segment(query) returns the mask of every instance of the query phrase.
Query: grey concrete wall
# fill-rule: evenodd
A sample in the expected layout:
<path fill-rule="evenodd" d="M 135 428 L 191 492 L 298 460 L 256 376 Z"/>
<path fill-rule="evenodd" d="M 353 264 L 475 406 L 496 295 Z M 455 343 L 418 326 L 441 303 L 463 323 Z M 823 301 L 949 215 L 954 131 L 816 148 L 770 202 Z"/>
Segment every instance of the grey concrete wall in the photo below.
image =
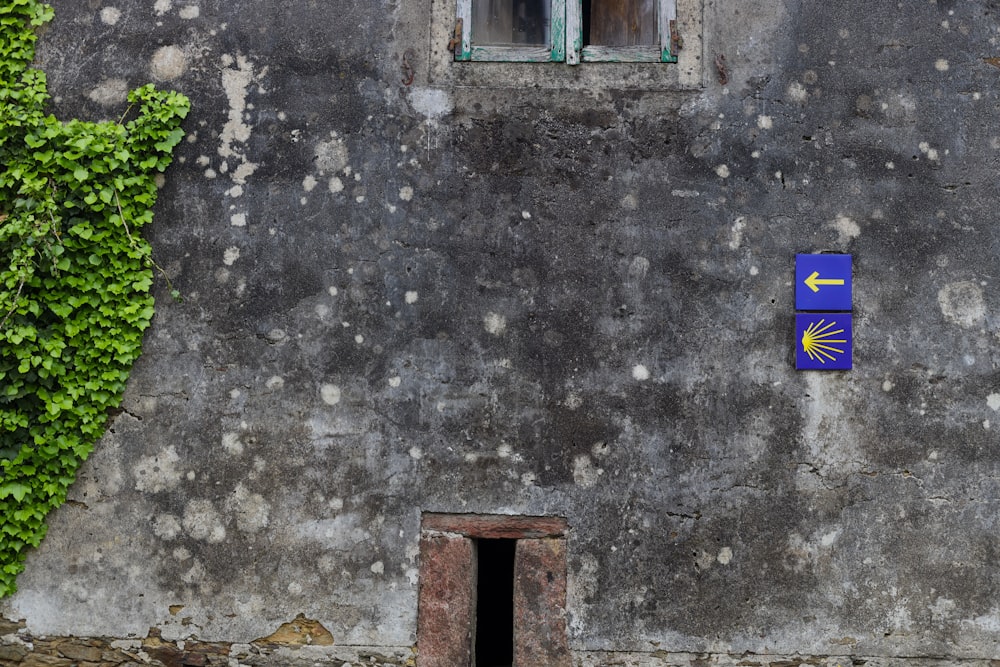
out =
<path fill-rule="evenodd" d="M 150 240 L 185 301 L 173 304 L 161 282 L 156 316 L 119 415 L 89 461 L 1 613 L 40 633 L 123 636 L 158 627 L 165 637 L 248 642 L 302 613 L 323 623 L 340 645 L 407 647 L 415 641 L 420 511 L 549 514 L 569 519 L 569 642 L 574 651 L 693 652 L 1000 658 L 1000 572 L 997 530 L 1000 408 L 998 260 L 998 8 L 994 2 L 681 1 L 685 48 L 679 65 L 503 65 L 448 62 L 449 1 L 233 0 L 60 0 L 38 50 L 60 115 L 105 118 L 121 114 L 125 90 L 152 79 L 192 97 L 189 134 L 163 184 Z M 845 251 L 854 255 L 855 369 L 844 373 L 795 372 L 792 275 L 795 252 Z"/>

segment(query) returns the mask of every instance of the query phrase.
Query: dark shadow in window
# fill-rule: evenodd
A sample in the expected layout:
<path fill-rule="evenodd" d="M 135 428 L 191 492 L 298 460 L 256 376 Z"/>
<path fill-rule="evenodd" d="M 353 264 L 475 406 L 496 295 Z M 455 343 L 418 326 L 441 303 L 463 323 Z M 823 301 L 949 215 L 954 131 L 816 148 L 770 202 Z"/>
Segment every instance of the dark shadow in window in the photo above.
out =
<path fill-rule="evenodd" d="M 513 662 L 513 624 L 514 564 L 517 539 L 477 539 L 478 563 L 475 653 L 477 667 L 510 667 Z"/>

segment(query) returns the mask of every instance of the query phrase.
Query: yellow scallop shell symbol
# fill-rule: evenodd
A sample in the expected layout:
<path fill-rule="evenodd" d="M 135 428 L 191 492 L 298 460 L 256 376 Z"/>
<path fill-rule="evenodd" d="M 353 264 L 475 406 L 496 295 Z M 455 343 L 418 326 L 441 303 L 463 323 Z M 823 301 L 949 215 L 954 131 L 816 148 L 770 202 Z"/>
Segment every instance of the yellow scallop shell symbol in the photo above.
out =
<path fill-rule="evenodd" d="M 818 321 L 811 323 L 803 333 L 802 338 L 803 351 L 813 360 L 825 364 L 827 359 L 835 360 L 834 354 L 844 354 L 845 350 L 834 346 L 831 344 L 844 344 L 848 340 L 832 338 L 843 333 L 844 329 L 830 330 L 837 324 L 833 322 L 827 323 L 823 318 Z"/>

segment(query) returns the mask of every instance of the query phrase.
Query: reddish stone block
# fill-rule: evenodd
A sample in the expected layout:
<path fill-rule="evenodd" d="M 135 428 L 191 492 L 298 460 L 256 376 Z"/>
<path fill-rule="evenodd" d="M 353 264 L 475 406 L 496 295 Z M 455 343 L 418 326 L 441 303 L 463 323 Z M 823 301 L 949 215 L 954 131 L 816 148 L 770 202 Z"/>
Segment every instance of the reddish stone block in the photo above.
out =
<path fill-rule="evenodd" d="M 571 667 L 571 656 L 569 652 L 565 614 L 566 598 L 566 542 L 564 538 L 519 539 L 516 549 L 514 571 L 514 667 Z"/>
<path fill-rule="evenodd" d="M 565 534 L 567 527 L 565 519 L 557 517 L 546 517 L 501 515 L 448 514 L 424 514 L 421 527 L 425 530 L 454 533 L 480 539 L 519 539 L 553 537 L 558 537 Z"/>
<path fill-rule="evenodd" d="M 468 538 L 429 534 L 423 534 L 420 543 L 420 582 L 418 596 L 417 667 L 465 667 L 472 664 L 472 637 L 475 615 L 475 566 L 472 541 Z"/>

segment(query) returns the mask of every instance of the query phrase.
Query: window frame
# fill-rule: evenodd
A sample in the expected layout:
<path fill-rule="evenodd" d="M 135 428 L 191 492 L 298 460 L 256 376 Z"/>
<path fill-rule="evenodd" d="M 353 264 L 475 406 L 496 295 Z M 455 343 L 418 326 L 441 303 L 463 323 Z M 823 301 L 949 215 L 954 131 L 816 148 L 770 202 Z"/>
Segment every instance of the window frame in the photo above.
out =
<path fill-rule="evenodd" d="M 458 41 L 454 53 L 454 61 L 497 62 L 563 62 L 571 66 L 587 62 L 629 63 L 676 63 L 680 40 L 676 33 L 677 0 L 658 0 L 658 44 L 620 47 L 583 45 L 583 19 L 582 0 L 551 0 L 550 46 L 477 46 L 472 43 L 472 0 L 457 0 L 457 14 L 456 37 Z"/>
<path fill-rule="evenodd" d="M 566 58 L 566 8 L 567 0 L 549 0 L 551 4 L 550 46 L 477 46 L 472 44 L 472 0 L 457 0 L 457 17 L 461 32 L 460 44 L 455 50 L 455 61 L 504 62 L 563 62 Z"/>

